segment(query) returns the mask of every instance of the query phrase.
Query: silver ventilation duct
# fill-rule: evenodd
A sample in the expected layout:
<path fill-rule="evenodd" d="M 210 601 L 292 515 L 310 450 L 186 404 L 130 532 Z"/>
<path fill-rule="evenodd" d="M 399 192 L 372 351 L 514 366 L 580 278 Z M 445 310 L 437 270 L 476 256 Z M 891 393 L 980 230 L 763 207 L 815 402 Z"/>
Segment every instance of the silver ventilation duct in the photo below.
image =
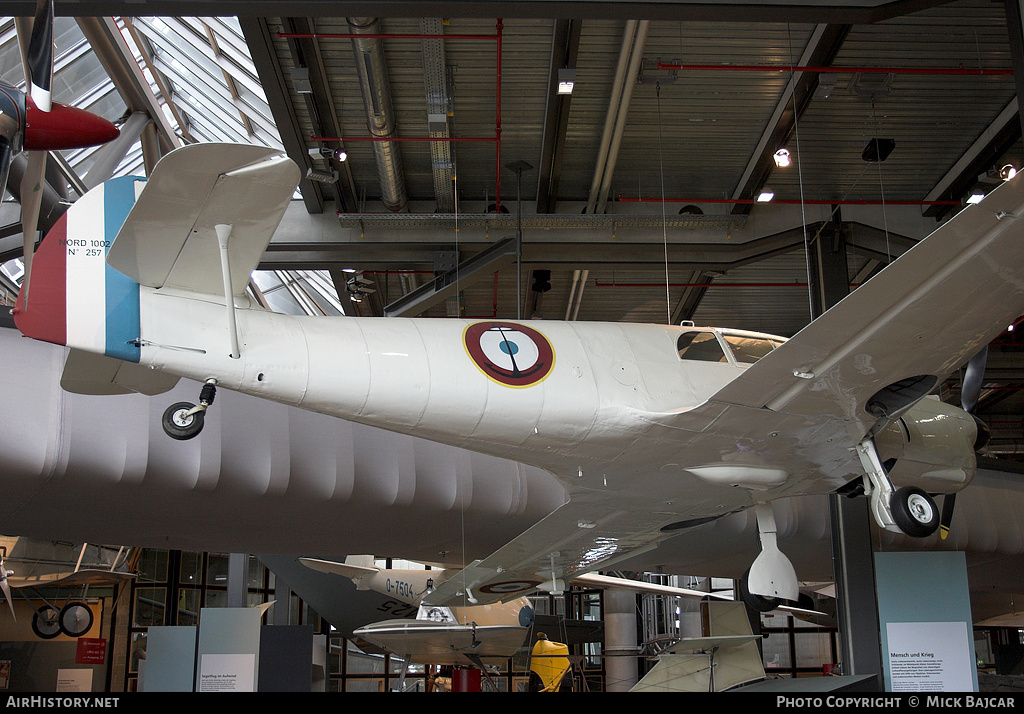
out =
<path fill-rule="evenodd" d="M 394 117 L 382 43 L 380 38 L 369 37 L 351 39 L 367 116 L 368 129 L 374 137 L 392 137 L 394 130 Z M 396 142 L 374 140 L 373 145 L 381 188 L 381 200 L 390 211 L 401 211 L 406 208 L 407 198 L 399 148 Z M 374 35 L 382 34 L 378 18 L 347 18 L 351 33 Z"/>

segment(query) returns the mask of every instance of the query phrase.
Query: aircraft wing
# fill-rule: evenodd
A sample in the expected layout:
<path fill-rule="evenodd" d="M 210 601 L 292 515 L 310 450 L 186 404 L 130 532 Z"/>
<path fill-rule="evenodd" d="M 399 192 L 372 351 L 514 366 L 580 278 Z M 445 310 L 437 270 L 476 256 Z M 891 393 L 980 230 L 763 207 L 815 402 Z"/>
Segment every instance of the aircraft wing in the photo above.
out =
<path fill-rule="evenodd" d="M 782 346 L 761 359 L 699 407 L 671 414 L 649 415 L 653 429 L 647 437 L 686 439 L 689 448 L 703 440 L 726 449 L 751 434 L 785 433 L 774 451 L 751 456 L 769 467 L 775 459 L 791 475 L 785 489 L 768 498 L 814 491 L 807 487 L 808 473 L 819 479 L 823 493 L 859 473 L 858 461 L 849 449 L 913 405 L 941 380 L 981 349 L 1024 312 L 1024 202 L 1024 180 L 1006 182 L 979 204 L 968 207 Z M 559 583 L 545 584 L 555 573 L 559 579 L 609 566 L 625 556 L 639 554 L 665 538 L 666 514 L 642 495 L 643 483 L 610 496 L 569 488 L 570 501 L 503 548 L 452 577 L 428 597 L 434 604 L 454 604 L 469 596 L 485 603 L 537 587 L 558 589 Z M 636 455 L 645 450 L 634 444 Z"/>
<path fill-rule="evenodd" d="M 562 590 L 566 580 L 578 574 L 612 567 L 619 559 L 640 554 L 667 536 L 662 530 L 665 518 L 655 504 L 645 503 L 642 494 L 630 497 L 620 493 L 605 493 L 569 488 L 569 501 L 500 549 L 481 561 L 475 561 L 453 575 L 423 599 L 430 604 L 452 606 L 491 603 L 516 597 L 535 589 Z"/>
<path fill-rule="evenodd" d="M 969 206 L 858 289 L 799 332 L 796 336 L 756 363 L 715 395 L 711 401 L 794 415 L 846 419 L 851 437 L 858 440 L 899 413 L 986 346 L 1024 311 L 1024 181 L 1005 182 L 977 205 Z"/>

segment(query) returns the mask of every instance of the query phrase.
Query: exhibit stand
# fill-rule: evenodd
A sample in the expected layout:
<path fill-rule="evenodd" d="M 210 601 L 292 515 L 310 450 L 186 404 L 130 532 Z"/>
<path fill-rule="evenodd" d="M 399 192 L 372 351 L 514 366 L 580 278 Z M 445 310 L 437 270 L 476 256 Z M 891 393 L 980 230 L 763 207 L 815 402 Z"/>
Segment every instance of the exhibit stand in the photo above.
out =
<path fill-rule="evenodd" d="M 979 691 L 975 657 L 965 555 L 961 552 L 875 553 L 876 587 L 879 608 L 880 632 L 885 690 L 892 692 L 954 692 Z"/>
<path fill-rule="evenodd" d="M 260 625 L 266 608 L 205 608 L 201 610 L 199 626 L 149 627 L 145 657 L 140 663 L 139 692 L 178 692 L 185 691 L 208 692 L 297 692 L 322 691 L 325 654 L 316 650 L 325 648 L 325 638 L 315 638 L 311 626 Z"/>

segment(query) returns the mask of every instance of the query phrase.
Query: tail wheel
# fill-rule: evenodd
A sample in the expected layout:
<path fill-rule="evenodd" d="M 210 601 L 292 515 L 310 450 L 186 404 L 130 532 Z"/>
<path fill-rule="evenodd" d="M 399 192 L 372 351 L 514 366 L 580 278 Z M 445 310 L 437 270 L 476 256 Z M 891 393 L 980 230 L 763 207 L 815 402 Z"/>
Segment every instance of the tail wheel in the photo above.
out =
<path fill-rule="evenodd" d="M 188 440 L 199 434 L 203 427 L 205 411 L 198 411 L 191 413 L 196 406 L 188 402 L 179 402 L 172 405 L 165 410 L 162 417 L 162 425 L 166 434 L 172 438 L 179 440 Z"/>
<path fill-rule="evenodd" d="M 933 499 L 922 489 L 914 487 L 903 487 L 896 491 L 891 498 L 890 507 L 894 522 L 908 536 L 919 538 L 927 537 L 934 533 L 940 523 L 940 513 Z"/>

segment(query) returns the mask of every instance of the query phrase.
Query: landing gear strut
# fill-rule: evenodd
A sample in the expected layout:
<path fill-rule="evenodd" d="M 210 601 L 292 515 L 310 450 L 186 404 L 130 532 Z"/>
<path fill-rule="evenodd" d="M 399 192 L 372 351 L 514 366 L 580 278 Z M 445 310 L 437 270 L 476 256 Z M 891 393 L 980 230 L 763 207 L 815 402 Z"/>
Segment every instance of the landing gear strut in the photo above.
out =
<path fill-rule="evenodd" d="M 199 434 L 203 428 L 206 409 L 213 403 L 216 393 L 216 381 L 211 379 L 204 384 L 200 393 L 199 404 L 195 405 L 189 402 L 181 402 L 173 404 L 164 411 L 161 422 L 165 433 L 172 438 L 179 440 L 187 440 L 193 438 Z"/>
<path fill-rule="evenodd" d="M 878 526 L 886 530 L 918 538 L 928 537 L 936 531 L 940 522 L 939 511 L 933 499 L 924 491 L 915 487 L 906 487 L 896 490 L 880 461 L 874 441 L 867 438 L 857 446 L 857 452 L 865 471 L 865 493 L 870 497 L 870 509 Z"/>

